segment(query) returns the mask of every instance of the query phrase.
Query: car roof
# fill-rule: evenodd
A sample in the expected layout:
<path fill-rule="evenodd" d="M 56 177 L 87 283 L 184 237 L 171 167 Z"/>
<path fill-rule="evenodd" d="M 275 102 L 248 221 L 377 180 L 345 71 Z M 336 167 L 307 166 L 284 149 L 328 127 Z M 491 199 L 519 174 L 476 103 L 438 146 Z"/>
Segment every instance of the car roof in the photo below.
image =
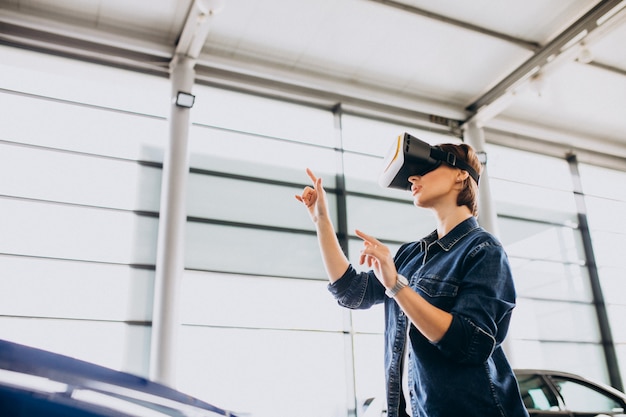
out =
<path fill-rule="evenodd" d="M 581 375 L 570 372 L 549 369 L 515 368 L 514 372 L 516 376 L 537 375 L 542 375 L 556 377 L 560 377 L 577 380 L 586 384 L 596 386 L 601 388 L 620 398 L 626 402 L 626 394 L 607 384 L 587 378 Z"/>

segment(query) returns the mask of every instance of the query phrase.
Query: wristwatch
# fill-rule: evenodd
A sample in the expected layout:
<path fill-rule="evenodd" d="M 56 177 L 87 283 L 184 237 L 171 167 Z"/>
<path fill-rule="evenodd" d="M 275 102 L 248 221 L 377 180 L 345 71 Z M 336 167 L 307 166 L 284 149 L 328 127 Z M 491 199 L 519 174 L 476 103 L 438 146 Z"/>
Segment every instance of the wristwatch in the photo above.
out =
<path fill-rule="evenodd" d="M 397 274 L 397 280 L 395 284 L 392 288 L 386 290 L 385 293 L 389 298 L 394 298 L 401 289 L 409 285 L 408 279 L 403 276 L 399 274 Z"/>

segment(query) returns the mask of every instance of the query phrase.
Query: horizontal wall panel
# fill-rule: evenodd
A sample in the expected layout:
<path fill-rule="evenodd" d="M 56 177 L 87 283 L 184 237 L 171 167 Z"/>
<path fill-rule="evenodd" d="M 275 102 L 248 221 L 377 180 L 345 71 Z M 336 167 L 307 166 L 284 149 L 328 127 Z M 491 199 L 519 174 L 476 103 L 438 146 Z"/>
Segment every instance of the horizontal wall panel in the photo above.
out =
<path fill-rule="evenodd" d="M 589 275 L 586 266 L 582 265 L 524 259 L 509 257 L 513 273 L 517 295 L 522 297 L 569 301 L 592 302 L 592 292 L 590 286 Z"/>
<path fill-rule="evenodd" d="M 316 236 L 289 233 L 200 223 L 188 223 L 186 233 L 186 257 L 185 264 L 188 269 L 193 269 L 284 277 L 326 279 L 326 275 L 320 255 Z"/>
<path fill-rule="evenodd" d="M 622 344 L 626 344 L 626 326 L 623 325 L 624 317 L 626 317 L 626 305 L 621 305 L 609 304 L 607 308 L 609 317 L 609 321 L 614 324 L 611 328 L 612 332 L 612 336 L 615 343 Z"/>
<path fill-rule="evenodd" d="M 256 417 L 294 416 L 311 417 L 344 415 L 348 408 L 346 390 L 348 382 L 344 354 L 346 336 L 340 333 L 265 330 L 261 329 L 224 329 L 183 326 L 178 337 L 179 357 L 186 360 L 178 362 L 178 389 L 193 396 L 234 412 L 239 415 L 252 415 Z"/>
<path fill-rule="evenodd" d="M 621 265 L 617 267 L 603 266 L 599 266 L 598 269 L 602 289 L 605 301 L 610 304 L 617 304 L 626 305 L 626 299 L 624 296 L 626 285 L 625 276 L 626 278 L 626 265 Z M 620 320 L 619 325 L 623 322 Z"/>
<path fill-rule="evenodd" d="M 0 182 L 0 195 L 104 207 L 131 210 L 147 210 L 158 211 L 160 190 L 161 169 L 140 165 L 134 161 L 112 159 L 40 148 L 27 147 L 0 143 L 0 176 L 7 180 Z"/>
<path fill-rule="evenodd" d="M 531 339 L 545 341 L 588 343 L 600 343 L 600 337 L 595 309 L 592 304 L 575 303 L 556 301 L 547 301 L 518 297 L 516 309 L 513 314 L 513 320 L 511 336 L 515 339 Z"/>
<path fill-rule="evenodd" d="M 189 178 L 189 190 L 187 198 L 187 211 L 189 216 L 218 220 L 287 228 L 303 229 L 314 231 L 315 227 L 305 206 L 295 199 L 295 195 L 301 195 L 303 188 L 277 185 L 193 173 Z M 329 192 L 327 198 L 333 221 L 336 225 L 336 196 Z"/>
<path fill-rule="evenodd" d="M 196 100 L 191 114 L 192 122 L 245 132 L 253 132 L 260 135 L 281 138 L 330 147 L 336 146 L 333 126 L 333 115 L 330 111 L 246 94 L 199 85 L 195 85 L 194 90 Z"/>
<path fill-rule="evenodd" d="M 208 273 L 196 271 L 185 271 L 182 289 L 182 298 L 186 300 L 181 307 L 181 321 L 185 324 L 226 327 L 241 327 L 308 330 L 342 331 L 342 316 L 343 312 L 327 289 L 327 281 L 298 280 L 279 278 L 242 276 L 231 274 Z"/>
<path fill-rule="evenodd" d="M 0 316 L 24 316 L 119 321 L 150 321 L 152 316 L 152 306 L 154 271 L 118 265 L 64 261 L 60 260 L 0 255 L 0 268 L 2 275 L 0 282 Z"/>
<path fill-rule="evenodd" d="M 322 178 L 326 187 L 335 187 L 335 176 L 338 169 L 338 158 L 333 148 L 326 148 L 236 132 L 232 132 L 200 126 L 192 126 L 190 130 L 190 161 L 192 168 L 221 172 L 263 179 L 309 184 L 311 182 L 304 169 L 309 168 Z"/>
<path fill-rule="evenodd" d="M 556 225 L 498 217 L 498 223 L 501 237 L 509 256 L 530 259 L 556 261 L 575 263 L 583 263 L 584 257 L 580 232 L 573 228 Z"/>
<path fill-rule="evenodd" d="M 491 144 L 486 144 L 488 170 L 491 179 L 500 179 L 515 183 L 525 184 L 548 188 L 552 190 L 573 191 L 573 183 L 568 163 L 564 158 L 557 158 L 549 156 Z M 522 200 L 530 198 L 524 194 L 519 194 Z"/>
<path fill-rule="evenodd" d="M 158 218 L 139 216 L 131 212 L 27 201 L 5 198 L 0 198 L 0 237 L 0 253 L 8 254 L 128 264 L 155 264 Z"/>
<path fill-rule="evenodd" d="M 564 191 L 493 178 L 489 180 L 494 204 L 498 214 L 502 216 L 508 216 L 545 222 L 552 222 L 561 224 L 576 225 L 578 221 L 574 195 L 571 191 Z"/>
<path fill-rule="evenodd" d="M 345 150 L 384 157 L 387 153 L 390 147 L 395 146 L 398 136 L 402 135 L 406 132 L 428 143 L 433 145 L 441 143 L 460 143 L 459 139 L 453 136 L 432 131 L 417 129 L 413 127 L 404 126 L 356 116 L 344 114 L 342 117 L 342 143 Z"/>
<path fill-rule="evenodd" d="M 562 343 L 533 340 L 518 340 L 510 337 L 508 341 L 511 348 L 508 355 L 516 368 L 545 369 L 562 371 L 582 375 L 593 380 L 609 383 L 608 374 L 603 350 L 601 344 L 569 343 Z"/>
<path fill-rule="evenodd" d="M 585 201 L 589 226 L 592 231 L 599 231 L 619 233 L 626 236 L 626 221 L 615 221 L 623 218 L 623 214 L 626 213 L 626 201 L 620 201 L 609 199 L 586 196 Z"/>
<path fill-rule="evenodd" d="M 147 377 L 149 363 L 150 327 L 126 324 L 118 322 L 107 322 L 84 320 L 71 320 L 0 317 L 0 338 L 22 344 L 66 355 L 107 367 Z"/>
<path fill-rule="evenodd" d="M 579 164 L 580 179 L 584 193 L 588 196 L 603 197 L 610 200 L 614 200 L 626 202 L 626 187 L 622 186 L 617 186 L 617 184 L 623 185 L 626 180 L 626 172 L 622 171 L 584 164 Z"/>
<path fill-rule="evenodd" d="M 10 94 L 0 91 L 0 114 L 10 114 L 12 117 L 4 117 L 0 126 L 0 140 L 101 155 L 135 160 L 162 161 L 164 149 L 168 138 L 168 125 L 166 119 L 162 119 L 87 107 Z"/>
<path fill-rule="evenodd" d="M 626 267 L 624 260 L 624 249 L 626 241 L 626 234 L 600 231 L 591 231 L 591 236 L 593 243 L 595 260 L 598 265 L 618 267 Z"/>
<path fill-rule="evenodd" d="M 44 54 L 37 54 L 17 48 L 0 46 L 0 54 L 3 58 L 0 64 L 0 87 L 48 97 L 133 112 L 156 115 L 163 117 L 168 116 L 171 103 L 170 88 L 171 82 L 166 78 L 121 69 L 110 66 L 101 65 Z"/>

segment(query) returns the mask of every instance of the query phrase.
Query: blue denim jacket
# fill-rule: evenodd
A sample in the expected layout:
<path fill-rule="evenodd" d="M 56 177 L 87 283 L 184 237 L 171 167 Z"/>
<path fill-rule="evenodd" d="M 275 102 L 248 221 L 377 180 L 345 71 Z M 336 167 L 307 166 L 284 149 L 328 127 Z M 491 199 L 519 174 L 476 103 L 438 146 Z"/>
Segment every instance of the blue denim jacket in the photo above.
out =
<path fill-rule="evenodd" d="M 462 222 L 440 240 L 434 232 L 420 241 L 404 244 L 394 258 L 398 272 L 409 279 L 410 287 L 435 306 L 451 313 L 453 317 L 451 326 L 441 340 L 435 343 L 429 342 L 412 324 L 409 331 L 410 345 L 408 374 L 413 417 L 524 417 L 529 416 L 521 399 L 516 379 L 500 345 L 507 332 L 516 296 L 508 259 L 500 242 L 479 226 L 474 216 Z M 401 383 L 402 361 L 406 342 L 408 319 L 396 302 L 385 295 L 385 289 L 372 272 L 357 273 L 351 265 L 342 277 L 328 287 L 341 306 L 354 309 L 365 309 L 379 303 L 385 302 L 385 364 L 387 391 L 388 417 L 398 417 L 402 395 Z"/>

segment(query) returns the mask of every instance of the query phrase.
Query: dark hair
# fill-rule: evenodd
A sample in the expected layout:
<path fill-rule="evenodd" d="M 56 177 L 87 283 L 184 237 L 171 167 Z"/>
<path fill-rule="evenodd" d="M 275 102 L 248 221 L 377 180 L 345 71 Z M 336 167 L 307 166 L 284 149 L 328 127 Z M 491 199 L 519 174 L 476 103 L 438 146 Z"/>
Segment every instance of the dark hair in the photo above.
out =
<path fill-rule="evenodd" d="M 476 218 L 478 215 L 478 185 L 470 175 L 463 181 L 463 188 L 459 194 L 457 200 L 457 206 L 467 206 Z M 473 148 L 466 144 L 459 144 L 459 145 L 447 143 L 445 144 L 440 144 L 439 147 L 446 152 L 451 152 L 467 163 L 480 175 L 482 170 L 482 166 Z"/>

